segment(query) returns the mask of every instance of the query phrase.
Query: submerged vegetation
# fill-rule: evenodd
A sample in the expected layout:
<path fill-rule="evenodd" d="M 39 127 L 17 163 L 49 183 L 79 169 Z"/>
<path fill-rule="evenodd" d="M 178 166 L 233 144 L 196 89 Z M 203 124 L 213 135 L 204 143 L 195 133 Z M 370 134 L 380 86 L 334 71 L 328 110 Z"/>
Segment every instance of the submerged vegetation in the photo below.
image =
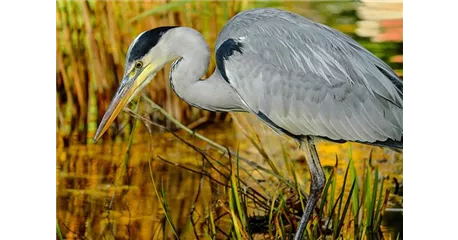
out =
<path fill-rule="evenodd" d="M 57 170 L 61 172 L 58 185 L 57 239 L 291 239 L 299 222 L 307 198 L 304 190 L 310 186 L 308 170 L 302 156 L 290 150 L 297 147 L 286 141 L 280 141 L 279 154 L 272 154 L 270 142 L 242 117 L 220 113 L 212 113 L 193 108 L 177 97 L 170 88 L 168 81 L 168 67 L 157 74 L 153 84 L 149 84 L 141 98 L 122 114 L 104 137 L 106 143 L 99 152 L 91 142 L 96 128 L 114 93 L 122 76 L 125 54 L 132 39 L 143 30 L 165 25 L 178 25 L 192 27 L 201 32 L 212 49 L 218 33 L 230 17 L 243 10 L 258 7 L 274 7 L 297 12 L 347 33 L 388 63 L 402 76 L 402 41 L 373 43 L 369 38 L 354 34 L 359 16 L 355 2 L 274 2 L 228 1 L 57 1 L 57 58 L 56 81 L 58 157 Z M 328 147 L 331 157 L 322 157 L 327 183 L 306 231 L 307 239 L 402 239 L 402 229 L 393 230 L 394 235 L 383 234 L 383 217 L 387 208 L 402 209 L 402 197 L 396 196 L 392 178 L 375 163 L 381 157 L 366 147 L 367 156 L 357 154 L 349 147 L 343 158 L 334 148 Z M 196 127 L 210 121 L 226 123 L 232 121 L 245 141 L 241 143 L 231 140 L 222 144 L 201 134 Z M 402 161 L 402 155 L 396 153 L 390 161 Z M 84 145 L 84 156 L 77 155 L 79 145 Z M 208 74 L 213 73 L 214 63 L 212 59 Z M 169 145 L 182 147 L 168 149 Z M 108 161 L 108 155 L 116 157 Z"/>

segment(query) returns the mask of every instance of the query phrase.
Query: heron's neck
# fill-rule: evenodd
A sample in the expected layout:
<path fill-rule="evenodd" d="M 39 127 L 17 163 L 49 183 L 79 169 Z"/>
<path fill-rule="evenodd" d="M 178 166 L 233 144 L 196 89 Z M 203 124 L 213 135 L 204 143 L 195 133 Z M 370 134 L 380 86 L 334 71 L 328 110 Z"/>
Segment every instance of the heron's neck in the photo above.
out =
<path fill-rule="evenodd" d="M 221 76 L 217 70 L 212 75 L 212 76 L 205 80 L 199 80 L 204 76 L 207 71 L 210 59 L 210 51 L 208 45 L 200 33 L 190 28 L 181 27 L 173 30 L 174 32 L 169 41 L 171 48 L 173 45 L 173 55 L 179 57 L 172 65 L 170 76 L 170 83 L 173 89 L 178 96 L 191 105 L 197 107 L 212 111 L 245 111 L 245 107 L 235 91 Z"/>

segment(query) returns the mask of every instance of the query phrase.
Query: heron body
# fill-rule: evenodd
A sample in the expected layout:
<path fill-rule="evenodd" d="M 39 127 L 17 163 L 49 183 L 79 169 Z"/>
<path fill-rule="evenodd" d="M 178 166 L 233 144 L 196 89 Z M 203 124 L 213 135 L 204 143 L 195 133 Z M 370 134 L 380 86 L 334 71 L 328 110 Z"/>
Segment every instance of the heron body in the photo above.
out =
<path fill-rule="evenodd" d="M 170 73 L 170 84 L 177 95 L 192 106 L 211 111 L 235 111 L 252 113 L 274 130 L 292 137 L 302 144 L 312 176 L 311 192 L 295 239 L 301 239 L 307 222 L 320 195 L 325 182 L 324 174 L 313 142 L 319 138 L 339 142 L 351 141 L 402 149 L 403 131 L 403 83 L 388 65 L 343 33 L 295 14 L 277 9 L 255 9 L 239 13 L 226 24 L 218 36 L 215 47 L 216 70 L 208 79 L 201 80 L 208 68 L 211 53 L 208 45 L 200 33 L 193 29 L 185 27 L 161 27 L 141 33 L 130 46 L 127 57 L 124 78 L 97 131 L 95 141 L 103 134 L 125 104 L 153 79 L 155 73 L 167 63 L 174 60 Z"/>

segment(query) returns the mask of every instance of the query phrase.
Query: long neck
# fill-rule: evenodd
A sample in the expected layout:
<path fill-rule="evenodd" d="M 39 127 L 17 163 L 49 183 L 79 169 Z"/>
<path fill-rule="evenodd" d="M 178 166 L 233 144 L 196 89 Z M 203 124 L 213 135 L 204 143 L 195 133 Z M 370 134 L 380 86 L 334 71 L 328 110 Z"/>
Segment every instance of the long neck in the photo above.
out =
<path fill-rule="evenodd" d="M 178 96 L 188 103 L 193 106 L 212 111 L 246 111 L 244 105 L 233 88 L 223 79 L 217 69 L 207 80 L 200 80 L 207 71 L 210 59 L 210 51 L 208 45 L 200 33 L 190 28 L 181 27 L 173 30 L 169 40 L 169 49 L 173 49 L 171 54 L 179 58 L 172 64 L 170 75 L 170 83 L 173 89 Z"/>

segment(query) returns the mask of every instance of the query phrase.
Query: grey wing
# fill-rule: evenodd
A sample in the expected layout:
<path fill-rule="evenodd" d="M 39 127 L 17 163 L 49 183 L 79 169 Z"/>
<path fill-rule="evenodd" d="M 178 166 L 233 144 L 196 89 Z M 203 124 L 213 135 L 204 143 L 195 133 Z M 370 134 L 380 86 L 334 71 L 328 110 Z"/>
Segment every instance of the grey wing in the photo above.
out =
<path fill-rule="evenodd" d="M 374 142 L 391 140 L 402 141 L 403 130 L 402 123 L 402 109 L 403 103 L 402 82 L 386 64 L 348 37 L 337 31 L 294 14 L 272 9 L 250 11 L 244 15 L 233 18 L 222 31 L 217 42 L 217 66 L 222 75 L 237 92 L 248 108 L 275 129 L 293 135 L 309 135 L 326 137 L 335 140 Z"/>

